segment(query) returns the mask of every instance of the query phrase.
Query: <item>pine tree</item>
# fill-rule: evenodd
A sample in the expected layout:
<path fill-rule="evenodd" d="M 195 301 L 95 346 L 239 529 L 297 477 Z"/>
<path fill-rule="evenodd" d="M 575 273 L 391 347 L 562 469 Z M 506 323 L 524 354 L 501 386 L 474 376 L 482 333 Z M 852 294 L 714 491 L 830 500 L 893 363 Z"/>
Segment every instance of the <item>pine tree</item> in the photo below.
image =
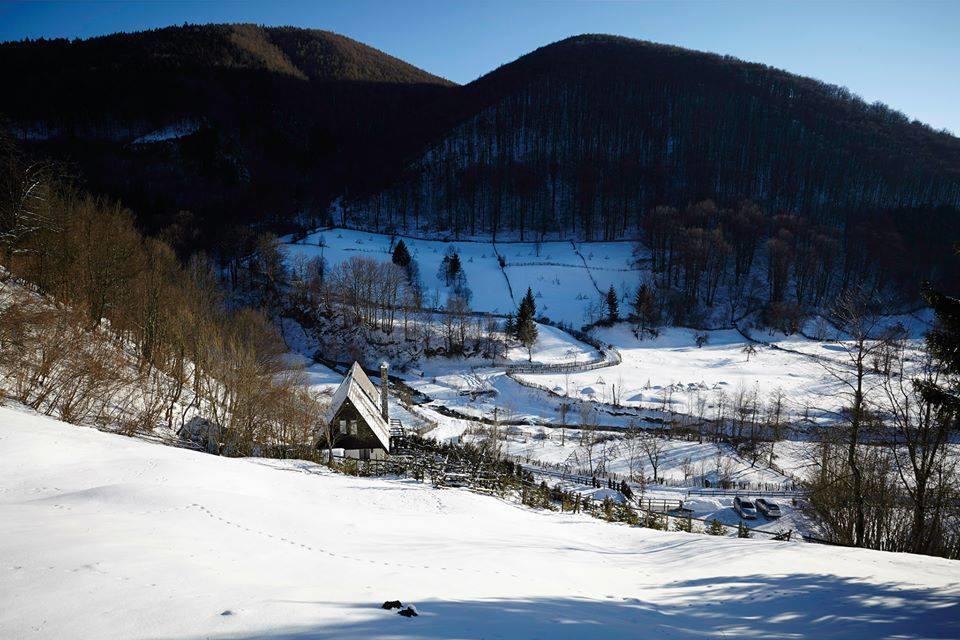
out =
<path fill-rule="evenodd" d="M 606 295 L 606 303 L 608 315 L 608 319 L 611 324 L 619 320 L 619 302 L 617 294 L 612 283 Z"/>
<path fill-rule="evenodd" d="M 460 257 L 458 253 L 453 253 L 450 260 L 449 267 L 449 272 L 451 279 L 455 279 L 462 271 L 462 266 Z"/>
<path fill-rule="evenodd" d="M 531 288 L 528 287 L 528 289 L 519 306 L 517 315 L 518 319 L 527 313 L 533 319 L 536 315 L 536 304 Z"/>
<path fill-rule="evenodd" d="M 447 286 L 455 286 L 462 275 L 462 265 L 460 257 L 453 246 L 448 247 L 448 248 L 438 272 L 438 277 L 443 279 Z"/>
<path fill-rule="evenodd" d="M 604 517 L 607 521 L 614 521 L 613 507 L 614 507 L 612 499 L 608 496 L 602 500 L 602 506 Z"/>
<path fill-rule="evenodd" d="M 507 336 L 516 336 L 516 325 L 513 314 L 508 314 L 506 318 L 504 327 L 504 331 Z"/>
<path fill-rule="evenodd" d="M 659 321 L 659 314 L 653 292 L 647 284 L 643 282 L 637 290 L 631 304 L 638 326 L 640 332 L 652 331 Z"/>
<path fill-rule="evenodd" d="M 538 329 L 534 319 L 536 309 L 536 305 L 533 296 L 532 291 L 530 287 L 521 302 L 518 309 L 515 327 L 516 337 L 528 350 L 528 359 L 532 361 L 532 348 L 538 336 Z"/>
<path fill-rule="evenodd" d="M 746 526 L 742 520 L 738 523 L 738 527 L 737 538 L 751 538 L 752 536 L 751 532 Z"/>
<path fill-rule="evenodd" d="M 392 255 L 392 262 L 397 265 L 405 269 L 410 265 L 411 260 L 411 256 L 402 238 L 400 239 L 395 246 Z"/>
<path fill-rule="evenodd" d="M 706 534 L 714 536 L 722 536 L 726 535 L 726 528 L 720 520 L 714 518 L 709 525 L 705 530 Z"/>
<path fill-rule="evenodd" d="M 934 311 L 936 318 L 935 326 L 926 336 L 927 347 L 941 375 L 942 383 L 920 382 L 916 383 L 924 397 L 931 405 L 944 414 L 944 418 L 960 415 L 960 299 L 950 297 L 938 292 L 929 290 L 924 293 L 928 303 Z"/>
<path fill-rule="evenodd" d="M 528 351 L 528 360 L 532 362 L 532 348 L 535 343 L 538 336 L 538 328 L 531 314 L 527 314 L 523 317 L 517 319 L 517 338 Z"/>

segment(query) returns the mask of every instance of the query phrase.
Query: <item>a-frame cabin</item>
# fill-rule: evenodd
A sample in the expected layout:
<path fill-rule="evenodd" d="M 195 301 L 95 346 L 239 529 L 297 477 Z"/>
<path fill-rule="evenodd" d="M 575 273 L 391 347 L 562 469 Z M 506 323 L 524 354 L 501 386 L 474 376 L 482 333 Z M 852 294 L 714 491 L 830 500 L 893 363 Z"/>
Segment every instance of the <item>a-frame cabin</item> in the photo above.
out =
<path fill-rule="evenodd" d="M 381 388 L 379 392 L 356 361 L 349 370 L 345 378 L 334 394 L 330 406 L 324 418 L 329 426 L 334 448 L 342 448 L 346 457 L 361 459 L 385 459 L 390 450 L 390 431 L 387 398 L 388 391 L 386 371 L 386 365 L 381 365 Z"/>

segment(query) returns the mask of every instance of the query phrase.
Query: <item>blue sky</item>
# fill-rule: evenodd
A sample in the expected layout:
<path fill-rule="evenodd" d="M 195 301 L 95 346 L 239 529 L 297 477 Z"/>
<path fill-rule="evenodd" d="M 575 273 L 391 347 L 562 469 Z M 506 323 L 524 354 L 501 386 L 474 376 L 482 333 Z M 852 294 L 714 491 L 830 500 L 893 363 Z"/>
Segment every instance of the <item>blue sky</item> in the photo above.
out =
<path fill-rule="evenodd" d="M 736 56 L 846 86 L 869 101 L 880 100 L 912 117 L 960 135 L 960 1 L 956 0 L 767 2 L 679 1 L 616 2 L 492 0 L 475 2 L 412 0 L 299 1 L 291 0 L 214 2 L 158 1 L 152 2 L 0 2 L 0 40 L 46 37 L 84 37 L 185 23 L 244 22 L 328 29 L 352 37 L 456 82 L 465 83 L 540 46 L 578 33 L 610 33 Z"/>

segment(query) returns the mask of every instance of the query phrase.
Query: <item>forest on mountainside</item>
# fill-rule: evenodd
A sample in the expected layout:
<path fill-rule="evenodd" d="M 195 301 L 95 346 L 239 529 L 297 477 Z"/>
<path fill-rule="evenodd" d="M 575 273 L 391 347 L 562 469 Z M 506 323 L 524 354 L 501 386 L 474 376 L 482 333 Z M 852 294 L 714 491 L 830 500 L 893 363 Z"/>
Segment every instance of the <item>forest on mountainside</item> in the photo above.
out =
<path fill-rule="evenodd" d="M 165 241 L 143 236 L 135 227 L 133 214 L 119 203 L 81 191 L 51 163 L 31 161 L 0 135 L 0 400 L 10 399 L 36 411 L 71 423 L 99 425 L 128 435 L 151 434 L 160 426 L 170 433 L 190 432 L 194 418 L 207 422 L 210 451 L 232 455 L 312 456 L 317 422 L 324 406 L 321 398 L 306 387 L 303 372 L 292 365 L 271 317 L 241 302 L 222 285 L 216 264 L 200 253 L 183 263 Z"/>
<path fill-rule="evenodd" d="M 582 36 L 549 45 L 458 90 L 446 106 L 458 122 L 434 141 L 391 187 L 357 203 L 355 217 L 366 224 L 439 229 L 456 234 L 516 232 L 526 239 L 569 233 L 588 240 L 615 240 L 638 230 L 643 215 L 655 206 L 682 206 L 707 197 L 727 206 L 747 198 L 773 214 L 796 214 L 839 225 L 852 216 L 901 208 L 960 204 L 960 140 L 913 121 L 879 103 L 866 104 L 842 88 L 735 59 L 607 36 Z"/>
<path fill-rule="evenodd" d="M 951 291 L 960 290 L 960 272 L 951 246 L 960 233 L 960 141 L 878 103 L 867 104 L 843 88 L 732 58 L 611 36 L 578 36 L 541 48 L 460 88 L 351 39 L 327 32 L 248 25 L 207 25 L 176 27 L 76 41 L 32 41 L 0 44 L 0 81 L 14 89 L 0 109 L 13 136 L 32 155 L 57 159 L 90 192 L 116 197 L 136 211 L 139 230 L 165 239 L 184 258 L 201 248 L 228 265 L 251 253 L 262 230 L 284 233 L 329 224 L 457 238 L 472 234 L 528 240 L 574 237 L 588 240 L 641 239 L 658 245 L 670 285 L 684 288 L 681 297 L 713 304 L 719 278 L 742 283 L 746 246 L 775 281 L 793 273 L 797 289 L 773 284 L 758 296 L 817 305 L 852 280 L 903 291 L 913 299 L 925 278 Z M 827 263 L 834 271 L 814 287 L 805 280 Z"/>
<path fill-rule="evenodd" d="M 0 123 L 22 147 L 37 156 L 58 160 L 92 192 L 118 198 L 137 212 L 138 227 L 152 235 L 165 230 L 184 255 L 197 249 L 219 250 L 225 228 L 252 226 L 280 230 L 324 211 L 329 201 L 346 190 L 363 188 L 417 134 L 408 114 L 450 88 L 450 83 L 349 38 L 321 31 L 248 25 L 208 25 L 175 27 L 82 40 L 42 40 L 0 43 L 0 82 L 8 89 L 0 109 Z M 164 138 L 164 129 L 181 124 L 187 134 Z M 149 144 L 141 139 L 159 133 Z"/>
<path fill-rule="evenodd" d="M 671 282 L 679 284 L 678 266 L 715 283 L 704 292 L 708 306 L 727 266 L 725 256 L 736 249 L 738 263 L 731 267 L 739 285 L 758 247 L 768 270 L 770 302 L 782 302 L 787 288 L 778 282 L 794 271 L 796 304 L 818 304 L 853 280 L 914 295 L 925 278 L 957 291 L 960 280 L 952 243 L 960 234 L 960 141 L 879 104 L 866 104 L 842 88 L 735 59 L 607 36 L 582 36 L 545 47 L 458 90 L 450 112 L 463 119 L 439 136 L 394 182 L 377 193 L 345 201 L 333 221 L 376 230 L 410 230 L 454 237 L 488 235 L 531 241 L 570 237 L 592 240 L 640 238 L 660 249 Z M 815 288 L 806 284 L 808 273 L 832 269 Z M 688 297 L 700 298 L 699 286 L 685 287 Z"/>

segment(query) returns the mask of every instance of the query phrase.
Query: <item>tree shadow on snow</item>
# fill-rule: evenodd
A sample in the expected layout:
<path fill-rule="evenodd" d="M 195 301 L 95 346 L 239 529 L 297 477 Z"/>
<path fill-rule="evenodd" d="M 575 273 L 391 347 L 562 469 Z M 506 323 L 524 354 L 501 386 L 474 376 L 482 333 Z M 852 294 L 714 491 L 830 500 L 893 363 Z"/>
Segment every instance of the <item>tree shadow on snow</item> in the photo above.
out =
<path fill-rule="evenodd" d="M 895 639 L 946 639 L 960 636 L 960 584 L 945 592 L 911 588 L 892 583 L 873 584 L 854 579 L 808 574 L 784 576 L 758 575 L 696 579 L 665 584 L 658 599 L 670 597 L 672 603 L 664 605 L 615 594 L 597 594 L 598 601 L 573 598 L 496 599 L 472 601 L 417 601 L 420 617 L 408 619 L 378 608 L 379 602 L 353 606 L 346 617 L 363 620 L 338 622 L 334 620 L 313 626 L 263 630 L 251 635 L 226 635 L 222 638 L 267 638 L 285 640 L 370 638 L 421 639 L 514 638 L 573 639 L 600 638 L 695 638 L 730 637 L 769 640 L 786 640 L 794 638 Z M 388 593 L 383 598 L 401 597 L 399 593 Z"/>

